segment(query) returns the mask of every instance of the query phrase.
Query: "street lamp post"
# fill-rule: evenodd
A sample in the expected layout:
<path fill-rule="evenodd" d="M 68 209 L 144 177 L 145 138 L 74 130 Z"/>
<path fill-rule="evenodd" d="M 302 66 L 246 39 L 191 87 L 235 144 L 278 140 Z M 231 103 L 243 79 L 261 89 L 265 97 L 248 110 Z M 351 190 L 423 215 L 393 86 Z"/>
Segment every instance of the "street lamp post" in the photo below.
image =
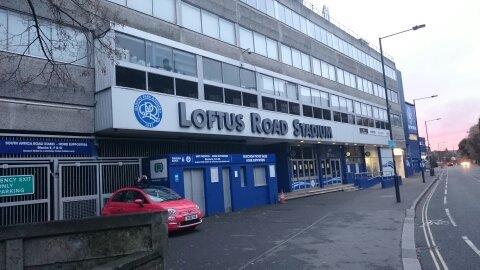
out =
<path fill-rule="evenodd" d="M 421 148 L 419 138 L 419 133 L 417 117 L 416 102 L 417 100 L 421 100 L 433 98 L 438 97 L 438 95 L 431 95 L 433 96 L 419 98 L 413 99 L 413 103 L 415 108 L 415 117 L 417 133 L 417 139 L 419 155 L 420 155 L 419 161 L 419 165 L 421 170 L 422 178 L 423 183 L 425 183 L 425 180 L 424 167 L 422 163 L 421 152 Z"/>
<path fill-rule="evenodd" d="M 392 34 L 381 37 L 379 37 L 379 43 L 381 58 L 382 71 L 384 88 L 386 100 L 387 113 L 388 117 L 388 122 L 390 137 L 390 141 L 393 141 L 393 137 L 390 112 L 389 99 L 386 77 L 384 59 L 382 43 L 382 40 L 386 38 L 410 31 L 414 31 L 419 29 L 425 27 L 425 23 L 421 25 L 416 25 L 411 28 Z M 397 203 L 401 202 L 399 186 L 399 183 L 397 175 L 396 164 L 393 149 L 391 149 L 392 153 L 393 168 L 394 172 L 394 176 L 395 190 Z"/>
<path fill-rule="evenodd" d="M 441 118 L 438 118 L 434 119 L 425 121 L 425 127 L 427 139 L 427 156 L 429 160 L 430 166 L 430 173 L 431 177 L 433 175 L 432 173 L 431 158 L 431 154 L 429 157 L 428 152 L 431 152 L 430 147 L 430 142 L 428 132 L 428 128 L 427 123 L 435 121 L 441 120 Z"/>

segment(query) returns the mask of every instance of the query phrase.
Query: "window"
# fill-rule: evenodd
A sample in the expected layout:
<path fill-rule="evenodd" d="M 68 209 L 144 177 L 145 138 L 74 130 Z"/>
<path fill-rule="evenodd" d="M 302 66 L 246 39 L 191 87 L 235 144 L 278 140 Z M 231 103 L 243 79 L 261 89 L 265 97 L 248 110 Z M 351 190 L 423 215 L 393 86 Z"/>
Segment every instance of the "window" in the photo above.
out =
<path fill-rule="evenodd" d="M 77 60 L 81 61 L 81 64 L 87 65 L 86 52 L 87 47 L 86 38 L 84 34 L 69 28 L 62 27 L 58 25 L 52 28 L 52 37 L 53 59 L 66 62 L 74 62 Z M 145 65 L 145 51 L 144 42 L 142 42 L 142 47 L 140 48 L 143 59 L 139 60 L 138 64 Z"/>
<path fill-rule="evenodd" d="M 235 44 L 236 43 L 235 38 L 235 29 L 234 24 L 230 22 L 220 18 L 219 20 L 220 38 L 223 41 L 231 44 Z"/>
<path fill-rule="evenodd" d="M 175 22 L 175 0 L 153 0 L 153 16 L 157 17 L 164 20 L 171 22 Z"/>
<path fill-rule="evenodd" d="M 363 89 L 363 85 L 362 80 L 363 82 L 362 78 L 358 77 L 357 78 L 357 86 L 360 91 L 361 91 L 365 90 Z"/>
<path fill-rule="evenodd" d="M 292 53 L 290 47 L 286 46 L 282 44 L 281 46 L 281 50 L 282 62 L 288 65 L 292 65 Z"/>
<path fill-rule="evenodd" d="M 176 95 L 181 96 L 193 98 L 198 98 L 198 87 L 196 82 L 189 81 L 181 79 L 176 79 Z"/>
<path fill-rule="evenodd" d="M 339 108 L 340 106 L 339 101 L 339 97 L 335 95 L 330 95 L 330 106 L 333 108 Z"/>
<path fill-rule="evenodd" d="M 345 98 L 341 97 L 339 97 L 339 107 L 341 110 L 345 110 L 347 109 L 346 100 Z"/>
<path fill-rule="evenodd" d="M 302 53 L 301 52 L 302 64 L 302 69 L 309 72 L 311 71 L 310 59 L 309 55 Z"/>
<path fill-rule="evenodd" d="M 266 97 L 262 97 L 262 108 L 266 110 L 275 111 L 275 99 Z"/>
<path fill-rule="evenodd" d="M 128 7 L 141 12 L 148 14 L 152 14 L 152 0 L 127 0 L 127 5 Z"/>
<path fill-rule="evenodd" d="M 337 69 L 337 81 L 342 84 L 345 84 L 344 74 L 343 70 L 342 70 L 338 68 Z"/>
<path fill-rule="evenodd" d="M 312 101 L 311 97 L 310 88 L 302 86 L 300 86 L 300 100 L 304 102 L 311 103 Z"/>
<path fill-rule="evenodd" d="M 206 35 L 214 38 L 219 39 L 220 34 L 219 33 L 219 20 L 218 16 L 212 14 L 203 10 L 201 11 L 202 15 L 202 32 Z"/>
<path fill-rule="evenodd" d="M 288 113 L 288 102 L 286 101 L 280 100 L 276 100 L 276 108 L 277 112 Z"/>
<path fill-rule="evenodd" d="M 233 90 L 228 89 L 224 89 L 225 97 L 225 103 L 230 104 L 238 105 L 242 105 L 241 92 Z"/>
<path fill-rule="evenodd" d="M 351 124 L 355 124 L 355 116 L 354 115 L 350 115 L 349 113 L 348 118 L 348 123 Z"/>
<path fill-rule="evenodd" d="M 348 112 L 352 113 L 354 112 L 353 105 L 353 101 L 348 99 L 346 100 L 347 110 Z"/>
<path fill-rule="evenodd" d="M 273 40 L 267 38 L 266 40 L 267 44 L 267 57 L 272 58 L 270 59 L 278 60 L 278 55 L 277 42 Z"/>
<path fill-rule="evenodd" d="M 328 78 L 328 64 L 325 62 L 321 61 L 321 73 L 322 71 L 321 76 L 327 78 Z"/>
<path fill-rule="evenodd" d="M 6 40 L 7 34 L 7 21 L 8 19 L 7 12 L 0 10 L 0 49 L 2 50 L 6 50 L 7 48 L 7 38 Z"/>
<path fill-rule="evenodd" d="M 329 71 L 328 75 L 329 73 L 328 78 L 331 80 L 336 81 L 335 68 L 333 65 L 328 65 L 328 71 L 329 69 L 328 73 Z"/>
<path fill-rule="evenodd" d="M 171 48 L 158 44 L 150 42 L 147 42 L 147 66 L 165 70 L 168 71 L 172 71 L 173 67 L 173 52 Z"/>
<path fill-rule="evenodd" d="M 145 65 L 145 41 L 141 39 L 136 38 L 121 34 L 117 33 L 116 36 L 116 49 L 119 56 L 120 60 L 129 61 L 127 62 L 143 65 Z"/>
<path fill-rule="evenodd" d="M 307 105 L 303 105 L 302 107 L 303 111 L 303 116 L 309 117 L 313 117 L 313 112 L 312 107 Z"/>
<path fill-rule="evenodd" d="M 110 201 L 114 202 L 125 202 L 126 198 L 125 199 L 126 195 L 129 191 L 123 191 L 118 193 L 112 198 L 113 199 Z"/>
<path fill-rule="evenodd" d="M 329 105 L 329 94 L 325 92 L 320 92 L 321 100 L 321 106 L 324 107 L 328 107 Z"/>
<path fill-rule="evenodd" d="M 298 94 L 296 84 L 290 83 L 287 82 L 286 87 L 287 85 L 287 97 L 293 99 L 297 100 L 298 98 Z"/>
<path fill-rule="evenodd" d="M 241 187 L 245 187 L 246 185 L 246 167 L 244 166 L 240 166 L 239 175 Z"/>
<path fill-rule="evenodd" d="M 251 52 L 253 52 L 254 48 L 254 44 L 252 31 L 250 31 L 246 29 L 240 27 L 239 31 L 240 43 L 240 47 L 241 47 L 245 49 L 250 49 Z"/>
<path fill-rule="evenodd" d="M 169 77 L 157 74 L 152 73 L 148 73 L 148 90 L 150 91 L 168 94 L 174 95 L 174 79 L 171 77 Z"/>
<path fill-rule="evenodd" d="M 315 89 L 311 89 L 312 103 L 318 106 L 321 106 L 321 98 L 320 91 Z"/>
<path fill-rule="evenodd" d="M 237 67 L 229 64 L 223 63 L 222 62 L 223 77 L 223 81 L 226 85 L 227 84 L 235 86 L 240 86 L 240 69 Z"/>
<path fill-rule="evenodd" d="M 274 17 L 275 13 L 274 15 L 274 1 L 272 0 L 266 0 L 266 13 L 271 16 Z"/>
<path fill-rule="evenodd" d="M 341 122 L 341 113 L 339 112 L 334 111 L 333 114 L 333 120 L 337 122 Z"/>
<path fill-rule="evenodd" d="M 265 36 L 259 34 L 255 32 L 254 31 L 253 37 L 254 35 L 254 44 L 255 52 L 261 55 L 266 56 L 267 56 L 267 49 L 266 40 Z"/>
<path fill-rule="evenodd" d="M 192 54 L 181 51 L 175 50 L 173 51 L 174 61 L 174 72 L 186 75 L 195 76 L 197 75 L 196 64 L 196 56 Z"/>
<path fill-rule="evenodd" d="M 316 59 L 317 58 L 312 58 L 313 69 L 313 73 L 319 76 L 321 76 L 321 67 L 320 60 Z"/>
<path fill-rule="evenodd" d="M 240 69 L 240 85 L 242 88 L 251 89 L 256 89 L 256 82 L 255 73 L 252 71 L 245 69 Z"/>
<path fill-rule="evenodd" d="M 274 81 L 275 95 L 283 97 L 286 97 L 286 82 L 280 79 L 274 78 Z"/>
<path fill-rule="evenodd" d="M 116 66 L 116 85 L 119 86 L 146 90 L 146 76 L 145 72 L 133 69 L 122 67 L 120 66 Z"/>
<path fill-rule="evenodd" d="M 222 73 L 221 62 L 216 61 L 208 58 L 203 58 L 203 65 L 204 79 L 218 82 L 222 83 Z"/>
<path fill-rule="evenodd" d="M 220 87 L 213 86 L 209 85 L 204 85 L 204 88 L 205 100 L 207 100 L 219 102 L 223 102 L 223 89 Z"/>
<path fill-rule="evenodd" d="M 300 115 L 300 108 L 299 104 L 291 102 L 289 102 L 289 113 L 292 114 L 296 115 Z"/>
<path fill-rule="evenodd" d="M 293 49 L 292 50 L 292 62 L 293 66 L 300 69 L 302 68 L 301 55 L 300 51 Z"/>
<path fill-rule="evenodd" d="M 313 114 L 314 118 L 321 119 L 322 119 L 322 109 L 314 107 L 313 110 Z"/>
<path fill-rule="evenodd" d="M 274 81 L 272 77 L 261 74 L 261 82 L 260 91 L 264 93 L 273 95 L 275 94 L 274 89 Z"/>
<path fill-rule="evenodd" d="M 327 120 L 331 120 L 331 111 L 326 109 L 323 109 L 322 111 L 323 119 Z"/>
<path fill-rule="evenodd" d="M 361 104 L 358 102 L 354 102 L 354 112 L 357 114 L 361 114 Z"/>
<path fill-rule="evenodd" d="M 365 104 L 361 104 L 361 113 L 363 116 L 367 116 L 367 105 Z"/>
<path fill-rule="evenodd" d="M 267 185 L 266 178 L 266 167 L 264 166 L 256 166 L 253 168 L 254 180 L 254 186 L 256 187 L 261 186 L 265 186 Z"/>
<path fill-rule="evenodd" d="M 189 29 L 197 32 L 201 32 L 201 18 L 200 9 L 197 8 L 187 4 L 185 2 L 181 2 L 182 22 L 182 26 L 183 26 Z"/>
<path fill-rule="evenodd" d="M 243 106 L 254 108 L 258 108 L 258 104 L 257 95 L 246 93 L 243 92 L 242 95 L 243 99 Z"/>

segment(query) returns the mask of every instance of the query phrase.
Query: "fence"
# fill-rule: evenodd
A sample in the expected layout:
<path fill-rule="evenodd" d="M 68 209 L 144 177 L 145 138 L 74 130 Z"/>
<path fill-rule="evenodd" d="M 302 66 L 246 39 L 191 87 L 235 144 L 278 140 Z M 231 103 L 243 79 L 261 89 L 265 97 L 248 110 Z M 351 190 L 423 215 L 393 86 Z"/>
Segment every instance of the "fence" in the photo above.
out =
<path fill-rule="evenodd" d="M 34 193 L 26 195 L 8 196 L 0 197 L 0 226 L 13 225 L 13 224 L 39 222 L 50 221 L 51 198 L 50 187 L 50 165 L 48 164 L 0 164 L 0 176 L 28 175 L 32 175 L 34 179 Z"/>
<path fill-rule="evenodd" d="M 0 226 L 50 221 L 55 219 L 64 220 L 76 219 L 95 216 L 99 215 L 102 208 L 106 201 L 115 190 L 132 185 L 141 173 L 141 161 L 138 157 L 129 159 L 85 160 L 79 160 L 17 161 L 0 161 L 0 176 L 32 175 L 34 179 L 34 193 L 29 195 L 7 196 L 0 197 Z"/>

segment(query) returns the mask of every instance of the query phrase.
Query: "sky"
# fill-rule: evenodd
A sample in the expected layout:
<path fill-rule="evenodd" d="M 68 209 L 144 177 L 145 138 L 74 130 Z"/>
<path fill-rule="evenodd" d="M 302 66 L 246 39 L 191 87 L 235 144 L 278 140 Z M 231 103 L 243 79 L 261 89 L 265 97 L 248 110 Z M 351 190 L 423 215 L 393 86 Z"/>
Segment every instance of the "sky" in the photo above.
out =
<path fill-rule="evenodd" d="M 352 30 L 361 37 L 378 48 L 378 37 L 398 32 L 419 24 L 426 24 L 426 28 L 409 32 L 383 40 L 384 52 L 393 57 L 397 67 L 402 73 L 406 101 L 412 103 L 412 99 L 437 94 L 438 98 L 416 101 L 420 136 L 425 136 L 425 121 L 441 117 L 441 120 L 427 123 L 431 149 L 458 149 L 458 142 L 468 135 L 467 130 L 477 122 L 480 115 L 480 0 L 459 0 L 455 1 L 433 0 L 308 0 L 314 3 L 319 11 L 325 4 L 329 9 L 331 18 Z"/>

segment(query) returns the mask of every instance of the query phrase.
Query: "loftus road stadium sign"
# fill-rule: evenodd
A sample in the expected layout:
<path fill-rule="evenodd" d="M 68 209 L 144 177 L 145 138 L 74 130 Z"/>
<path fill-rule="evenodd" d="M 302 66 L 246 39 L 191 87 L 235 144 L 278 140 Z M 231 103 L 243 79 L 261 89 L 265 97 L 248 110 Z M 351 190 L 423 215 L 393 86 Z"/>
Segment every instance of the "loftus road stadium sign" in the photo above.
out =
<path fill-rule="evenodd" d="M 262 118 L 258 113 L 250 112 L 250 123 L 245 123 L 243 114 L 239 113 L 231 113 L 214 110 L 195 109 L 188 115 L 187 115 L 185 102 L 178 102 L 179 114 L 179 127 L 186 128 L 194 127 L 198 129 L 215 129 L 241 132 L 248 126 L 253 134 L 274 135 L 278 135 L 283 136 L 288 134 L 289 130 L 289 125 L 287 121 L 280 119 Z M 303 123 L 298 119 L 294 119 L 291 123 L 293 130 L 293 135 L 296 137 L 316 139 L 332 139 L 332 127 L 326 126 Z"/>
<path fill-rule="evenodd" d="M 26 195 L 34 193 L 34 175 L 12 175 L 10 176 L 0 176 L 0 197 L 9 196 Z"/>

